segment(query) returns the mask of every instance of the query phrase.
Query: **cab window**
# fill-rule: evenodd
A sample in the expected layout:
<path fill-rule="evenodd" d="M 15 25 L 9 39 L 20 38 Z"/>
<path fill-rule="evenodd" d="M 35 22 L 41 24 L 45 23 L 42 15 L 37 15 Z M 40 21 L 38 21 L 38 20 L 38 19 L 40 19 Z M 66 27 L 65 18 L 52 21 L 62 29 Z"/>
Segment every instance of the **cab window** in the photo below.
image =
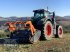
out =
<path fill-rule="evenodd" d="M 42 17 L 45 15 L 42 13 L 35 13 L 35 18 Z"/>

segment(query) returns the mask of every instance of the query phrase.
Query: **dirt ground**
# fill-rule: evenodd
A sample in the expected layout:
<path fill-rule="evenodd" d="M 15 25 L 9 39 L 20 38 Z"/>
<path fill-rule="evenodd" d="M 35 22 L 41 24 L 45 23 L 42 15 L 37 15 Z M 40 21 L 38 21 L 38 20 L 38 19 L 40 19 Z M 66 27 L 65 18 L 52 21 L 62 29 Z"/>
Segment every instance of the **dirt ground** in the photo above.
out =
<path fill-rule="evenodd" d="M 65 33 L 62 39 L 56 38 L 52 38 L 52 40 L 47 41 L 49 40 L 45 41 L 38 41 L 37 43 L 31 44 L 20 44 L 22 45 L 18 44 L 1 44 L 0 47 L 0 52 L 70 52 L 70 34 L 68 32 L 66 35 Z"/>

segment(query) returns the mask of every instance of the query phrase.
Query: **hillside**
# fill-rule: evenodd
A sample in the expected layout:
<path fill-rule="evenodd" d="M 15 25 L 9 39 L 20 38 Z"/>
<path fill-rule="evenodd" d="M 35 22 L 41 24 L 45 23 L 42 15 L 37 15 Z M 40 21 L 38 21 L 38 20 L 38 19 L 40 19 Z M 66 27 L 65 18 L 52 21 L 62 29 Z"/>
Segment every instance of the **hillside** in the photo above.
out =
<path fill-rule="evenodd" d="M 70 18 L 68 18 L 64 16 L 65 17 L 58 17 L 57 19 L 57 23 L 63 26 L 64 32 L 67 33 L 67 32 L 70 33 Z"/>
<path fill-rule="evenodd" d="M 6 22 L 9 22 L 9 21 L 26 21 L 27 19 L 32 19 L 30 17 L 16 17 L 17 16 L 7 17 L 7 18 L 0 17 L 0 26 L 5 24 Z M 66 17 L 64 16 L 64 17 L 56 16 L 56 22 L 57 22 L 57 24 L 59 24 L 63 26 L 63 29 L 67 30 L 67 29 L 70 29 L 69 27 L 70 27 L 70 19 L 69 18 L 67 18 L 67 16 Z M 69 16 L 68 16 L 69 17 Z"/>
<path fill-rule="evenodd" d="M 64 16 L 64 18 L 70 19 L 70 18 L 69 14 L 68 16 Z"/>

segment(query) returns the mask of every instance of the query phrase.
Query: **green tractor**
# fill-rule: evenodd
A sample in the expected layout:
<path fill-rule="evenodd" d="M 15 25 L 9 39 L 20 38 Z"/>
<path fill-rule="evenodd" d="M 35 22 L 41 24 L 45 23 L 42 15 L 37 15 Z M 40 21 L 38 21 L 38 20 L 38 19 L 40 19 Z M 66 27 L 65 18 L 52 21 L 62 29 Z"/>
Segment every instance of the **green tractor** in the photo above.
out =
<path fill-rule="evenodd" d="M 63 30 L 62 26 L 58 25 L 56 25 L 56 21 L 55 14 L 54 12 L 49 12 L 48 10 L 40 9 L 39 10 L 35 10 L 33 11 L 34 13 L 34 17 L 32 18 L 32 22 L 35 28 L 41 31 L 41 39 L 44 40 L 44 39 L 48 40 L 52 38 L 53 37 L 57 37 L 62 38 L 63 34 Z"/>

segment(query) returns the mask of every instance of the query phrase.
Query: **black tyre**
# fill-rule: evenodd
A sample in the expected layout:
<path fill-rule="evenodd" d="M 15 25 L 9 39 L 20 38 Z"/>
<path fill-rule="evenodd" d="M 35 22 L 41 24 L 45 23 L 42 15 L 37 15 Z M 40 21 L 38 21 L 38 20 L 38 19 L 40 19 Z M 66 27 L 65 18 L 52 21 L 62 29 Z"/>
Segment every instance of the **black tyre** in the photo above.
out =
<path fill-rule="evenodd" d="M 48 22 L 47 20 L 43 26 L 42 33 L 41 31 L 42 35 L 41 38 L 42 36 L 44 40 L 50 40 L 52 38 L 53 32 L 53 27 L 51 21 L 48 20 Z"/>
<path fill-rule="evenodd" d="M 55 37 L 58 38 L 62 38 L 63 36 L 63 30 L 62 26 L 57 25 L 56 28 L 56 33 Z"/>

